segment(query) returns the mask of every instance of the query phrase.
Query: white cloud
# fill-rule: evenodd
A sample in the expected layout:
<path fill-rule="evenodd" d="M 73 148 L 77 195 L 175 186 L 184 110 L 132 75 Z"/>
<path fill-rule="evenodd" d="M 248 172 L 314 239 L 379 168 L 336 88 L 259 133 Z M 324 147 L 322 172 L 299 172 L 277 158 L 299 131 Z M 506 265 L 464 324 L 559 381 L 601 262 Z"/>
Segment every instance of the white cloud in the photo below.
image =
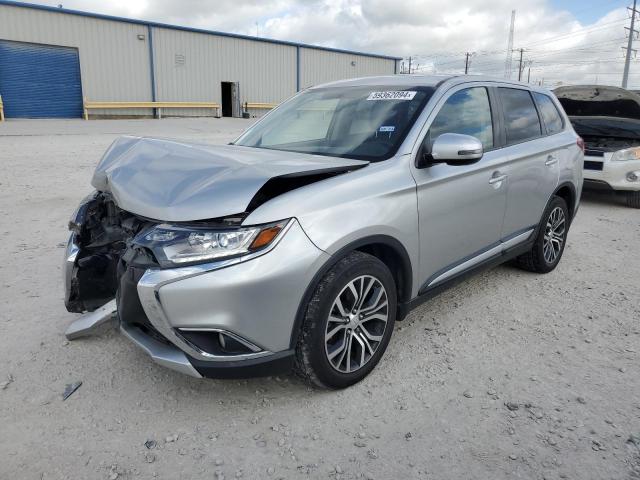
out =
<path fill-rule="evenodd" d="M 548 0 L 467 0 L 463 2 L 446 2 L 442 0 L 265 0 L 180 0 L 69 0 L 64 7 L 209 29 L 255 35 L 257 22 L 260 36 L 413 58 L 413 65 L 426 72 L 461 72 L 464 67 L 464 52 L 473 52 L 471 72 L 503 76 L 511 8 L 517 8 L 514 48 L 525 48 L 524 59 L 531 62 L 531 81 L 544 79 L 546 83 L 593 83 L 597 80 L 601 83 L 620 84 L 623 65 L 621 46 L 626 43 L 624 27 L 628 22 L 625 8 L 614 8 L 593 24 L 581 24 L 570 12 L 554 9 Z M 630 77 L 630 84 L 640 86 L 640 67 L 637 74 Z M 514 55 L 515 66 L 519 55 L 516 51 Z M 634 60 L 631 73 L 637 68 Z M 517 77 L 517 64 L 513 70 Z"/>

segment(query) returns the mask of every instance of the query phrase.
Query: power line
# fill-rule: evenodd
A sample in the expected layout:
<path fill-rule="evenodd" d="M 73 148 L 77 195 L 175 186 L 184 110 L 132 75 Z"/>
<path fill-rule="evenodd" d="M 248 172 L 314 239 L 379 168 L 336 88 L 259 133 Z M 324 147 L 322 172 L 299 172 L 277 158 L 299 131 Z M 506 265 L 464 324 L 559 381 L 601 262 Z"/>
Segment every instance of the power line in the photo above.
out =
<path fill-rule="evenodd" d="M 605 29 L 610 28 L 616 24 L 622 23 L 628 20 L 625 18 L 603 23 L 602 24 L 589 27 L 585 27 L 568 33 L 536 41 L 524 46 L 523 48 L 530 48 L 539 45 L 548 43 L 552 43 L 588 33 Z"/>

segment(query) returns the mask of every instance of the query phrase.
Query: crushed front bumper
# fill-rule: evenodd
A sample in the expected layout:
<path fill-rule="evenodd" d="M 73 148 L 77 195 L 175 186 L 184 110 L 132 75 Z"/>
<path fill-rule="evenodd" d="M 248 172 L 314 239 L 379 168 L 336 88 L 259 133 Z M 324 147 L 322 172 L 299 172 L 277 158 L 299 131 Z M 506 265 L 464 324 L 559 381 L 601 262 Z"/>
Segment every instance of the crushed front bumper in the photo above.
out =
<path fill-rule="evenodd" d="M 291 369 L 293 361 L 292 336 L 297 311 L 307 286 L 328 256 L 310 241 L 295 219 L 272 247 L 250 258 L 223 260 L 211 263 L 170 269 L 128 267 L 121 277 L 117 297 L 117 312 L 122 333 L 147 353 L 156 363 L 195 377 L 236 378 L 269 375 Z M 194 340 L 193 334 L 233 342 L 237 351 L 227 352 L 217 347 L 211 350 Z M 67 262 L 73 264 L 73 255 L 67 255 Z"/>

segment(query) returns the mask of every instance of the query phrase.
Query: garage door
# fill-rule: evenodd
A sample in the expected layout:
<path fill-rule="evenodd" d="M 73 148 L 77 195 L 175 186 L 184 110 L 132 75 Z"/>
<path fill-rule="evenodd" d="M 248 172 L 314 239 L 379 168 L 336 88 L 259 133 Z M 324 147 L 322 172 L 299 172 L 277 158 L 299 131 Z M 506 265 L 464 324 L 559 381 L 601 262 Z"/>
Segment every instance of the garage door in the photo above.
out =
<path fill-rule="evenodd" d="M 0 40 L 0 94 L 4 103 L 5 117 L 10 118 L 70 118 L 82 116 L 82 96 L 78 50 L 74 48 L 17 42 Z"/>

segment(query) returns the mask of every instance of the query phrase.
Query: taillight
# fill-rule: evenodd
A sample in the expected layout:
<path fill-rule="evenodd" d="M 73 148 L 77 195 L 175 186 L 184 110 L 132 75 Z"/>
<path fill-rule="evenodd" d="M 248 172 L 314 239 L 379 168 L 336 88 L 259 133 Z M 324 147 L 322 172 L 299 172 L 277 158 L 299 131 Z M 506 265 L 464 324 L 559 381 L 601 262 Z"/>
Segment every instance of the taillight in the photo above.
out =
<path fill-rule="evenodd" d="M 577 145 L 581 150 L 584 155 L 585 149 L 585 144 L 584 140 L 580 137 L 578 137 L 577 140 Z"/>

